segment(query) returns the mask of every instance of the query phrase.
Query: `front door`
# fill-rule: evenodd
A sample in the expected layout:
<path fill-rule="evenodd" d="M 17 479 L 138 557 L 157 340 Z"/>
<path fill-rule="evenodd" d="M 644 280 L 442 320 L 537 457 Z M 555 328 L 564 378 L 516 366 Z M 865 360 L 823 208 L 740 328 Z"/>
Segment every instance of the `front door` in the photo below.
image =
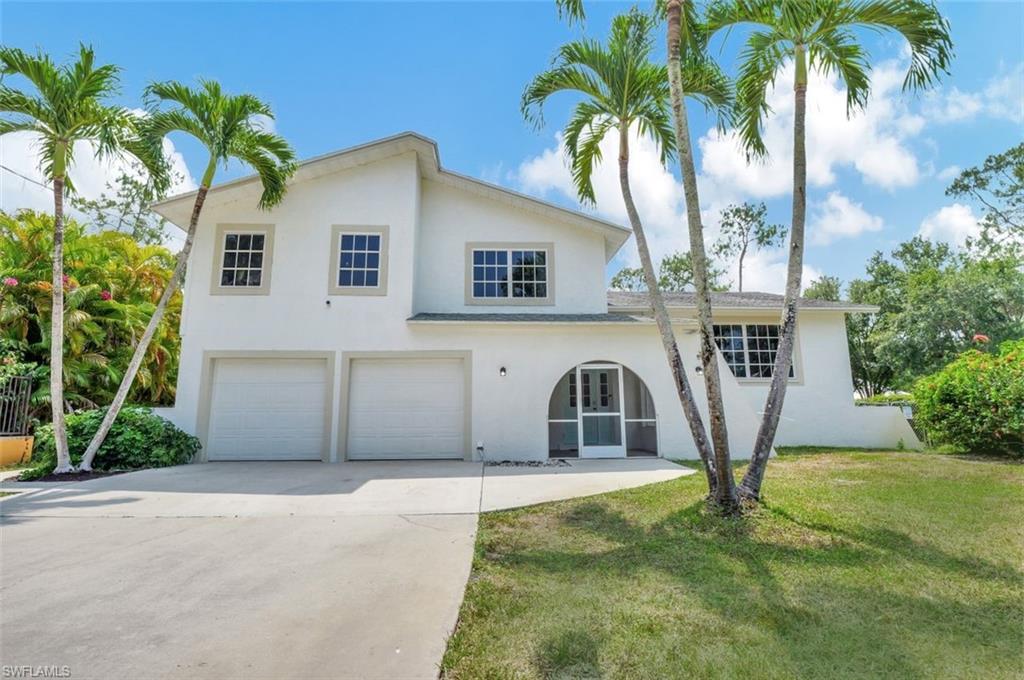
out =
<path fill-rule="evenodd" d="M 626 456 L 625 437 L 622 402 L 623 389 L 621 368 L 613 364 L 587 364 L 577 367 L 577 383 L 580 387 L 579 422 L 579 440 L 582 444 L 580 454 L 584 458 L 610 458 Z"/>

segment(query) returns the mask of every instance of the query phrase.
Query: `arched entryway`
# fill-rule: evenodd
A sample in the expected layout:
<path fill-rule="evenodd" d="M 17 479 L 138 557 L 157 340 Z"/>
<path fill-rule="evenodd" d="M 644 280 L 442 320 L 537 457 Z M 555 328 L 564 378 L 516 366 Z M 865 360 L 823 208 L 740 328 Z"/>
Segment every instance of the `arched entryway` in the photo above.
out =
<path fill-rule="evenodd" d="M 565 373 L 553 390 L 549 403 L 549 458 L 608 458 L 658 455 L 657 423 L 653 399 L 645 384 L 633 371 L 619 364 L 608 362 L 590 362 L 576 366 Z"/>

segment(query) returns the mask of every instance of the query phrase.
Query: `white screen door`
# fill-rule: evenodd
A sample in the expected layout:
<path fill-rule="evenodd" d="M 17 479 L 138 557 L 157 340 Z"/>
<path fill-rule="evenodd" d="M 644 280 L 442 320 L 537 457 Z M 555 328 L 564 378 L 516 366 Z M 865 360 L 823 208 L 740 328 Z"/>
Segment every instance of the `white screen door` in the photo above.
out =
<path fill-rule="evenodd" d="M 625 437 L 625 424 L 623 419 L 622 400 L 623 388 L 621 368 L 613 364 L 587 364 L 577 367 L 576 383 L 579 389 L 579 426 L 580 456 L 584 458 L 610 458 L 626 456 Z"/>

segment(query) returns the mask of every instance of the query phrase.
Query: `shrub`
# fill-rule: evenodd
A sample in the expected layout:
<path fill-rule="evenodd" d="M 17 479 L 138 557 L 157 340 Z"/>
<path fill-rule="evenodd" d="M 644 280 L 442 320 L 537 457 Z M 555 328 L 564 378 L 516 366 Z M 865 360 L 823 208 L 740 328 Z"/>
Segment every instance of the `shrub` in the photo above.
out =
<path fill-rule="evenodd" d="M 106 471 L 131 470 L 179 465 L 189 462 L 200 447 L 199 439 L 184 432 L 146 407 L 130 407 L 123 408 L 94 460 L 93 469 Z M 103 408 L 67 415 L 66 422 L 69 447 L 73 464 L 77 465 L 107 411 Z M 35 479 L 49 474 L 56 466 L 56 451 L 51 424 L 36 430 L 32 467 L 22 473 L 21 479 Z"/>
<path fill-rule="evenodd" d="M 968 451 L 1024 455 L 1024 340 L 1003 342 L 997 355 L 969 349 L 940 371 L 919 380 L 914 389 L 915 416 L 934 443 L 950 445 Z"/>

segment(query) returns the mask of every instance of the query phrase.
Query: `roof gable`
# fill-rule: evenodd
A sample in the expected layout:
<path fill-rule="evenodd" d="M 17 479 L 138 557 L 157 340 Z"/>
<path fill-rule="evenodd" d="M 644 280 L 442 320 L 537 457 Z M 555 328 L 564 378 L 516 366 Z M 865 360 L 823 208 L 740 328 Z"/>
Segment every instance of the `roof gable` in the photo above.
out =
<path fill-rule="evenodd" d="M 537 214 L 567 225 L 596 232 L 604 235 L 606 256 L 609 260 L 623 245 L 632 233 L 628 228 L 493 184 L 445 169 L 441 165 L 436 141 L 413 132 L 405 132 L 400 134 L 312 158 L 299 163 L 290 184 L 302 182 L 409 152 L 416 152 L 421 177 L 451 186 Z M 257 175 L 254 174 L 213 186 L 207 194 L 211 199 L 231 197 L 236 200 L 258 200 L 261 190 Z M 153 210 L 184 230 L 189 220 L 196 190 L 157 202 L 152 205 Z"/>

